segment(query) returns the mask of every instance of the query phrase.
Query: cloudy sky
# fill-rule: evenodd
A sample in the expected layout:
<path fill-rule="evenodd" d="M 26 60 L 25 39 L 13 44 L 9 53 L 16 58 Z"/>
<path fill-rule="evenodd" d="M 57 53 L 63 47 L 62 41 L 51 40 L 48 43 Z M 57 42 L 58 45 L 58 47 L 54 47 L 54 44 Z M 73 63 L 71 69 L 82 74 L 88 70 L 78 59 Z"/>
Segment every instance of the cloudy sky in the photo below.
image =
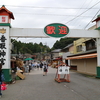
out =
<path fill-rule="evenodd" d="M 95 25 L 95 21 L 93 24 L 92 21 L 93 20 L 94 20 L 100 12 L 100 0 L 0 0 L 0 6 L 5 5 L 6 8 L 12 12 L 15 18 L 16 19 L 11 21 L 11 26 L 14 28 L 43 28 L 47 25 L 53 23 L 61 23 L 66 25 L 70 28 L 68 29 L 85 29 L 85 30 L 94 25 Z M 59 40 L 59 38 L 27 38 L 23 39 L 20 38 L 16 39 L 27 43 L 29 42 L 38 43 L 42 42 L 44 44 L 50 46 L 48 47 L 52 47 L 56 40 Z"/>

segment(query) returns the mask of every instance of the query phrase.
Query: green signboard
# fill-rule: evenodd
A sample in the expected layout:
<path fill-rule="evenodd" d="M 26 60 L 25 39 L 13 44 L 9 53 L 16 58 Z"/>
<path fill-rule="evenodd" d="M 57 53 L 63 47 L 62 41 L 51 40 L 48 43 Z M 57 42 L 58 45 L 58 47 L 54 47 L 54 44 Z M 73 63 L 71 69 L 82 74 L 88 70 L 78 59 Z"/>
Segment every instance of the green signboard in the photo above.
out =
<path fill-rule="evenodd" d="M 60 23 L 54 23 L 47 25 L 44 29 L 45 34 L 51 37 L 55 37 L 58 38 L 66 36 L 69 32 L 69 28 L 65 25 Z"/>

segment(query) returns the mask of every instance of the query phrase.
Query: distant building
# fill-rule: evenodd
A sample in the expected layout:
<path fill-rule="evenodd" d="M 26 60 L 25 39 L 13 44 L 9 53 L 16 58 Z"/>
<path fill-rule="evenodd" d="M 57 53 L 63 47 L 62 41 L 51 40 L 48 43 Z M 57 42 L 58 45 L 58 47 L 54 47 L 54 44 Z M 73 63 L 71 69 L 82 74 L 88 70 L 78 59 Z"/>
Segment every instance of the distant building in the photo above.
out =
<path fill-rule="evenodd" d="M 62 61 L 62 58 L 63 52 L 61 52 L 61 49 L 56 49 L 54 50 L 51 51 L 52 60 L 51 58 L 51 63 L 52 67 L 54 67 L 61 62 L 59 61 Z"/>

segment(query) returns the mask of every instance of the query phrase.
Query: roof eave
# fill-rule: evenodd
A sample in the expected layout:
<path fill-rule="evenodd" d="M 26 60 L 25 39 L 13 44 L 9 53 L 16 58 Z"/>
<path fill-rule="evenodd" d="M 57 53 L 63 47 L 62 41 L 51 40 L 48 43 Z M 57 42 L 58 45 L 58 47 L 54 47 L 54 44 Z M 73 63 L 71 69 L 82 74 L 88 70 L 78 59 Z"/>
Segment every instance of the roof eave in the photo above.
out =
<path fill-rule="evenodd" d="M 0 11 L 5 10 L 10 16 L 10 18 L 14 19 L 13 13 L 7 9 L 6 9 L 4 5 L 0 8 Z"/>

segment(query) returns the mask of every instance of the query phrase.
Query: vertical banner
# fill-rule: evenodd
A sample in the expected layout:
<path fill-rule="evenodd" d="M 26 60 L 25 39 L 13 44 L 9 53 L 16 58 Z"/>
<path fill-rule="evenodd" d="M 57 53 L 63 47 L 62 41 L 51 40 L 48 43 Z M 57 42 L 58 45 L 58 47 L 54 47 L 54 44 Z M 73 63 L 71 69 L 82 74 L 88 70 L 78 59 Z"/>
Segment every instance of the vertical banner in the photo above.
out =
<path fill-rule="evenodd" d="M 0 27 L 0 63 L 3 65 L 3 69 L 9 69 L 10 67 L 10 45 L 9 32 L 9 26 L 4 26 L 6 27 Z"/>

